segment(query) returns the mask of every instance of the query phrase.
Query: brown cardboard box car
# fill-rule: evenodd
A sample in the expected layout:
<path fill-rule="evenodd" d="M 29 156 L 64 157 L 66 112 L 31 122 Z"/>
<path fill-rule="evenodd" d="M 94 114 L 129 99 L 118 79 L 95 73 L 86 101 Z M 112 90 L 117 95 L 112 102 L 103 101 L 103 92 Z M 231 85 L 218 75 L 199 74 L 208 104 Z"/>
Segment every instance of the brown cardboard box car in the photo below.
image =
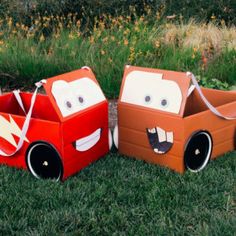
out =
<path fill-rule="evenodd" d="M 202 170 L 207 164 L 209 160 L 221 155 L 229 151 L 235 150 L 236 124 L 236 119 L 228 120 L 219 117 L 212 112 L 203 101 L 197 89 L 191 86 L 191 80 L 186 73 L 154 69 L 126 66 L 123 79 L 118 102 L 118 132 L 115 128 L 114 135 L 114 141 L 119 144 L 119 152 L 123 154 L 150 162 L 168 167 L 181 173 L 187 168 L 194 172 Z M 211 105 L 215 106 L 217 111 L 227 116 L 232 117 L 236 117 L 236 91 L 223 91 L 212 89 L 202 88 L 202 92 Z"/>

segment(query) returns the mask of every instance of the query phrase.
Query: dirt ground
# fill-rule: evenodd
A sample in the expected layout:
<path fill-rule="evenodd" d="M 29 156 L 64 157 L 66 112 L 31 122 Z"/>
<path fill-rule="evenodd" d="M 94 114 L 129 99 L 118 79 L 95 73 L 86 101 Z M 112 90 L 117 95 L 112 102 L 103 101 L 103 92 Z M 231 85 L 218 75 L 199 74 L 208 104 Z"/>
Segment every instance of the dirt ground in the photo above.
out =
<path fill-rule="evenodd" d="M 117 100 L 109 100 L 109 126 L 112 130 L 114 128 L 117 122 Z"/>

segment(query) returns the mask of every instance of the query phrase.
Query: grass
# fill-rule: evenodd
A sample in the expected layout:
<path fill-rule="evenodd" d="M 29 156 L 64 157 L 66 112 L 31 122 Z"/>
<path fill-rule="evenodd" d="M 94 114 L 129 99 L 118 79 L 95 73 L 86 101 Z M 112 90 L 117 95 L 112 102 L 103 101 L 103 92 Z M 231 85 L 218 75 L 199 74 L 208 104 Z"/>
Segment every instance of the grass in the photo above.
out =
<path fill-rule="evenodd" d="M 29 90 L 36 81 L 76 69 L 86 65 L 92 68 L 107 98 L 117 98 L 122 78 L 123 70 L 125 64 L 181 71 L 192 71 L 204 86 L 227 89 L 236 84 L 236 54 L 235 27 L 217 26 L 212 22 L 207 25 L 203 23 L 196 23 L 191 20 L 188 24 L 178 23 L 170 23 L 161 21 L 149 22 L 147 17 L 142 16 L 132 21 L 130 17 L 116 17 L 104 16 L 104 20 L 97 20 L 92 31 L 88 28 L 81 30 L 80 21 L 76 21 L 72 16 L 65 20 L 52 16 L 32 20 L 32 28 L 19 23 L 13 24 L 12 19 L 9 17 L 0 22 L 0 86 L 8 90 L 18 87 Z"/>
<path fill-rule="evenodd" d="M 36 180 L 27 172 L 5 167 L 0 167 L 0 200 L 1 204 L 0 217 L 0 235 L 7 235 L 141 235 L 235 235 L 236 229 L 236 153 L 232 152 L 210 163 L 205 170 L 197 174 L 192 173 L 187 171 L 183 176 L 165 168 L 124 157 L 115 153 L 108 155 L 69 179 L 63 183 L 55 183 L 51 181 Z"/>
<path fill-rule="evenodd" d="M 129 235 L 236 235 L 236 153 L 232 152 L 210 163 L 205 170 L 197 174 L 186 172 L 183 176 L 164 168 L 124 157 L 113 152 L 63 183 L 56 183 L 49 181 L 36 180 L 27 172 L 0 166 L 0 235 Z M 189 21 L 189 23 L 160 21 L 158 14 L 154 22 L 149 22 L 148 16 L 124 16 L 113 17 L 104 15 L 101 20 L 95 19 L 94 29 L 86 28 L 81 29 L 80 22 L 73 14 L 64 19 L 57 16 L 48 16 L 32 19 L 29 27 L 19 22 L 13 23 L 11 16 L 0 20 L 0 84 L 6 91 L 18 87 L 29 89 L 36 81 L 88 65 L 92 68 L 103 90 L 108 98 L 117 98 L 124 66 L 126 64 L 182 71 L 191 71 L 197 75 L 203 86 L 223 89 L 227 89 L 236 84 L 236 58 L 235 27 L 217 26 L 213 21 L 208 24 Z"/>

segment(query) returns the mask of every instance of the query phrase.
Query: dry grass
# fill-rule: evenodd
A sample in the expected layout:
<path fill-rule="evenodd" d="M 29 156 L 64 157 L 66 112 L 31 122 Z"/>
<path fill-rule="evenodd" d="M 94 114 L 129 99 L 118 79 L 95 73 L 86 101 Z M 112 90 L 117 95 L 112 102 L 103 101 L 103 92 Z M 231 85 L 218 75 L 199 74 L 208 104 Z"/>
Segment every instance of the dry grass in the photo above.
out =
<path fill-rule="evenodd" d="M 209 50 L 209 49 L 213 50 L 217 53 L 220 53 L 224 49 L 232 50 L 236 50 L 236 26 L 227 27 L 225 26 L 219 27 L 213 23 L 206 24 L 204 23 L 200 24 L 195 22 L 192 20 L 187 24 L 182 24 L 178 25 L 174 24 L 166 24 L 165 28 L 162 33 L 163 33 L 162 37 L 163 43 L 168 44 L 178 44 L 178 46 L 186 48 L 195 48 L 202 51 Z"/>

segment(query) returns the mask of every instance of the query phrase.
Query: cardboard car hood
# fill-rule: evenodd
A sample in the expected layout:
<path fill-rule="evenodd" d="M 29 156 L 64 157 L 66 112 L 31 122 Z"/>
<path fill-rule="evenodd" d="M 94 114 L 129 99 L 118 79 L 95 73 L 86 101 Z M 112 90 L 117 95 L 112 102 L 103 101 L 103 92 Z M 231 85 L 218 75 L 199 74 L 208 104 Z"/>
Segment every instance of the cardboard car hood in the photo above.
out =
<path fill-rule="evenodd" d="M 43 84 L 45 90 L 61 122 L 77 115 L 79 111 L 85 110 L 101 102 L 106 100 L 106 99 L 93 73 L 90 68 L 86 67 L 84 68 L 60 75 L 47 79 L 45 84 Z"/>
<path fill-rule="evenodd" d="M 156 69 L 147 68 L 131 66 L 126 66 L 124 72 L 122 84 L 119 99 L 120 102 L 126 103 L 143 107 L 157 110 L 161 112 L 165 112 L 179 116 L 183 117 L 184 112 L 190 86 L 190 78 L 183 72 L 179 72 Z"/>

